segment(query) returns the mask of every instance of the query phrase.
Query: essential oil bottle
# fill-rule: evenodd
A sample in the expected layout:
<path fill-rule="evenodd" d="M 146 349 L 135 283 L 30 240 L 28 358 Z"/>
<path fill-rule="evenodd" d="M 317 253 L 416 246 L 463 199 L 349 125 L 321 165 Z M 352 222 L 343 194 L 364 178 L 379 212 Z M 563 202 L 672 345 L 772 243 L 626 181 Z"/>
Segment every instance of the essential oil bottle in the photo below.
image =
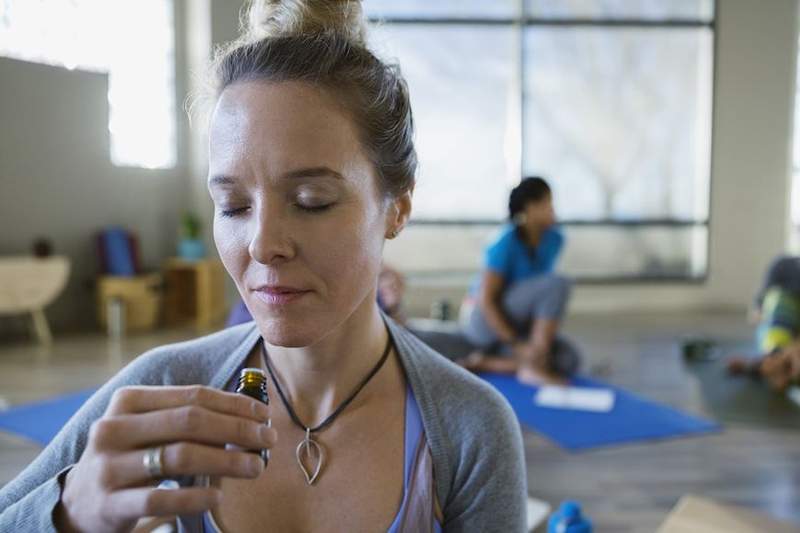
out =
<path fill-rule="evenodd" d="M 267 391 L 267 379 L 265 373 L 259 368 L 245 368 L 241 370 L 236 392 L 242 394 L 246 395 L 265 404 L 269 405 L 269 399 Z M 247 450 L 259 454 L 263 461 L 266 469 L 269 459 L 269 449 L 263 449 L 259 450 Z M 267 426 L 271 425 L 271 421 L 267 420 Z"/>

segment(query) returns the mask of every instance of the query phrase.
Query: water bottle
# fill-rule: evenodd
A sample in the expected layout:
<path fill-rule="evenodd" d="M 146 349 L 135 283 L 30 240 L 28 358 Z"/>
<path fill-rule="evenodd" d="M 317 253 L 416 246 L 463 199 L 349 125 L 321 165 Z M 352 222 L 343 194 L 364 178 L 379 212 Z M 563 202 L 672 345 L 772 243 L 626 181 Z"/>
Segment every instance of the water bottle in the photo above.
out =
<path fill-rule="evenodd" d="M 431 306 L 431 318 L 442 321 L 446 321 L 450 319 L 450 302 L 445 299 L 441 299 L 435 301 Z"/>
<path fill-rule="evenodd" d="M 590 521 L 582 515 L 580 505 L 574 501 L 563 501 L 558 511 L 553 514 L 549 519 L 547 533 L 592 533 L 592 526 Z"/>
<path fill-rule="evenodd" d="M 124 334 L 126 329 L 125 322 L 125 302 L 119 297 L 116 296 L 111 298 L 107 301 L 106 317 L 107 333 L 109 337 L 115 340 L 121 339 Z"/>

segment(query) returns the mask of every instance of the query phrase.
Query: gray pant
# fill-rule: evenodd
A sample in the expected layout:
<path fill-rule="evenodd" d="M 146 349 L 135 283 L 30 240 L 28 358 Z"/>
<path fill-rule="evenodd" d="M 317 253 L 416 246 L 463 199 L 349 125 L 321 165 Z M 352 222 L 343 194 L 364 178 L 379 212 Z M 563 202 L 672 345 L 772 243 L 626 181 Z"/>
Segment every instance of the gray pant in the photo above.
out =
<path fill-rule="evenodd" d="M 528 339 L 535 320 L 540 319 L 561 320 L 565 314 L 571 290 L 571 283 L 567 278 L 555 274 L 539 275 L 514 284 L 505 289 L 501 302 L 502 311 L 520 339 Z M 480 306 L 476 304 L 464 326 L 464 333 L 469 342 L 483 350 L 505 356 L 511 356 L 510 346 L 503 343 L 488 323 Z M 577 350 L 571 342 L 558 335 L 554 341 L 550 361 L 551 370 L 561 375 L 572 375 L 580 365 L 580 357 Z"/>

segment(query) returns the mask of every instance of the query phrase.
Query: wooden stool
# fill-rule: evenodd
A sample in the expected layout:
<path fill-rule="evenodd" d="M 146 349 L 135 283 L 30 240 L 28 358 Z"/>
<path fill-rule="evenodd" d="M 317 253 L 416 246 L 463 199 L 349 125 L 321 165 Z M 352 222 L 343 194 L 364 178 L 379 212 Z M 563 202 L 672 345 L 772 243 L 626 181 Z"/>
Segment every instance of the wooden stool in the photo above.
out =
<path fill-rule="evenodd" d="M 160 291 L 162 282 L 162 275 L 157 273 L 132 276 L 99 276 L 97 284 L 97 314 L 98 322 L 103 328 L 107 328 L 108 307 L 113 299 L 120 299 L 124 305 L 124 331 L 142 331 L 154 328 L 158 322 L 161 299 Z"/>
<path fill-rule="evenodd" d="M 164 316 L 167 325 L 177 325 L 193 322 L 198 329 L 207 329 L 217 325 L 223 320 L 226 311 L 225 298 L 225 273 L 223 265 L 218 259 L 186 260 L 179 258 L 170 258 L 164 264 L 163 273 L 166 286 Z"/>

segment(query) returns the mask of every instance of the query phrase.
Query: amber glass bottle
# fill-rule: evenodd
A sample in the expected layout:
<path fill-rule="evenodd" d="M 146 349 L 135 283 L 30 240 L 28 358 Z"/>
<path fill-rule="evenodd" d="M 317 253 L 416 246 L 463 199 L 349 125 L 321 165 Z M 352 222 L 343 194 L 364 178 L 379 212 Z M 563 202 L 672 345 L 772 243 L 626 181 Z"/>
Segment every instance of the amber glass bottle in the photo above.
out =
<path fill-rule="evenodd" d="M 236 392 L 242 394 L 246 395 L 268 405 L 269 401 L 267 390 L 267 379 L 265 374 L 260 368 L 244 368 L 241 371 Z M 262 449 L 260 450 L 248 450 L 261 456 L 266 468 L 269 460 L 269 449 Z M 266 423 L 270 426 L 270 420 Z"/>

